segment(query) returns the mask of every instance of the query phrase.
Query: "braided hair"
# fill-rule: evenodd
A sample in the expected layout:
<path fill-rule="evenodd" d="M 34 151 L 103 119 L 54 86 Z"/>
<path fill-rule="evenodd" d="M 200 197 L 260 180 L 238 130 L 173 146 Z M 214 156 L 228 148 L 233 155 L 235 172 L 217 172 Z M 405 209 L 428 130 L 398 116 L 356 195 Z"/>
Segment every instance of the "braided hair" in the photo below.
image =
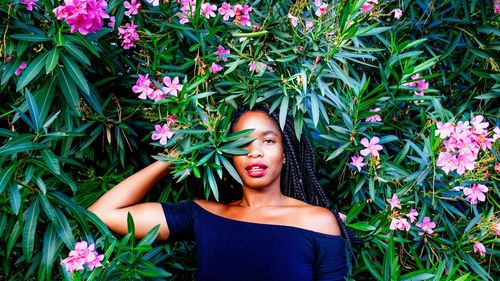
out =
<path fill-rule="evenodd" d="M 303 201 L 312 205 L 328 208 L 334 215 L 338 223 L 347 248 L 347 256 L 349 269 L 351 266 L 352 244 L 356 239 L 348 229 L 341 219 L 337 210 L 331 206 L 331 203 L 316 177 L 315 170 L 316 172 L 312 147 L 307 137 L 302 134 L 300 140 L 296 137 L 294 127 L 292 121 L 287 117 L 284 128 L 281 129 L 284 153 L 286 157 L 286 161 L 283 166 L 281 174 L 281 190 L 283 194 Z M 266 113 L 273 119 L 276 124 L 279 124 L 279 115 L 275 112 L 270 112 L 267 106 L 257 105 L 250 109 L 241 105 L 232 116 L 230 131 L 233 131 L 233 127 L 241 116 L 246 112 L 251 111 L 260 111 Z M 236 195 L 234 191 L 242 189 L 233 189 L 233 193 L 232 199 L 236 199 L 241 193 Z"/>

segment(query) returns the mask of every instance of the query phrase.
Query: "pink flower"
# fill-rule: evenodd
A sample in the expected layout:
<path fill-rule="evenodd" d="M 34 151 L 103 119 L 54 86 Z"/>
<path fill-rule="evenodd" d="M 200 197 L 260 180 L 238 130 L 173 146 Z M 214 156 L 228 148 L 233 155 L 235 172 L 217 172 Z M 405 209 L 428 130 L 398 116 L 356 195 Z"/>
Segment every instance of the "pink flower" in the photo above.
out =
<path fill-rule="evenodd" d="M 148 95 L 154 91 L 151 87 L 151 82 L 147 74 L 144 76 L 140 74 L 139 73 L 139 78 L 137 79 L 136 84 L 132 87 L 132 91 L 135 93 L 140 93 L 139 98 L 140 99 L 147 99 L 147 95 Z"/>
<path fill-rule="evenodd" d="M 435 131 L 435 135 L 438 136 L 439 134 L 440 138 L 444 139 L 448 137 L 453 133 L 454 129 L 454 128 L 453 124 L 449 123 L 436 122 L 437 130 Z"/>
<path fill-rule="evenodd" d="M 355 166 L 358 171 L 359 172 L 360 172 L 363 166 L 367 165 L 367 163 L 363 162 L 363 157 L 356 156 L 352 156 L 351 159 L 352 161 L 349 163 L 354 166 Z"/>
<path fill-rule="evenodd" d="M 287 16 L 290 20 L 292 26 L 295 27 L 298 25 L 298 18 L 289 13 Z"/>
<path fill-rule="evenodd" d="M 115 16 L 112 16 L 108 19 L 110 20 L 107 25 L 109 26 L 107 27 L 114 28 L 115 26 Z"/>
<path fill-rule="evenodd" d="M 473 245 L 473 249 L 474 253 L 478 253 L 480 256 L 484 256 L 486 254 L 486 250 L 484 245 L 483 244 L 479 242 L 475 242 L 474 247 Z"/>
<path fill-rule="evenodd" d="M 159 0 L 147 0 L 145 1 L 153 5 L 154 6 L 159 6 Z"/>
<path fill-rule="evenodd" d="M 391 12 L 394 13 L 394 18 L 399 19 L 401 18 L 402 14 L 402 10 L 400 9 L 395 9 Z"/>
<path fill-rule="evenodd" d="M 500 223 L 493 223 L 491 228 L 493 232 L 494 235 L 499 236 L 500 234 Z"/>
<path fill-rule="evenodd" d="M 20 76 L 22 74 L 23 70 L 27 68 L 27 63 L 23 61 L 18 67 L 15 71 L 14 73 L 16 76 Z"/>
<path fill-rule="evenodd" d="M 392 220 L 389 228 L 392 230 L 394 230 L 409 231 L 411 226 L 410 225 L 406 219 L 402 218 L 393 218 Z"/>
<path fill-rule="evenodd" d="M 127 9 L 124 14 L 129 17 L 131 17 L 131 15 L 135 15 L 138 14 L 138 9 L 140 8 L 141 4 L 141 3 L 136 0 L 131 0 L 130 2 L 126 1 L 123 2 L 124 7 Z"/>
<path fill-rule="evenodd" d="M 429 87 L 429 83 L 422 79 L 420 80 L 406 83 L 407 86 L 414 87 L 421 91 L 416 91 L 415 90 L 414 95 L 418 96 L 422 96 L 424 95 L 424 91 L 428 89 Z M 412 75 L 411 78 L 412 80 L 416 80 L 420 78 L 420 74 L 417 73 L 417 74 Z"/>
<path fill-rule="evenodd" d="M 436 226 L 436 224 L 430 220 L 430 218 L 426 216 L 423 220 L 422 222 L 416 224 L 417 226 L 423 230 L 423 232 L 419 232 L 418 231 L 419 235 L 423 235 L 424 233 L 425 232 L 429 234 L 432 234 L 433 232 L 433 228 L 437 227 Z"/>
<path fill-rule="evenodd" d="M 496 14 L 500 14 L 500 1 L 498 0 L 494 0 L 493 6 L 494 8 L 494 13 Z"/>
<path fill-rule="evenodd" d="M 317 9 L 319 10 L 316 10 L 315 15 L 319 17 L 320 17 L 327 13 L 328 4 L 324 3 Z"/>
<path fill-rule="evenodd" d="M 84 270 L 84 265 L 88 266 L 91 271 L 96 267 L 100 267 L 102 266 L 101 262 L 105 255 L 99 255 L 94 249 L 94 244 L 87 246 L 87 241 L 82 241 L 76 243 L 73 250 L 69 254 L 67 258 L 63 260 L 60 264 L 64 266 L 67 272 L 73 272 L 77 270 Z"/>
<path fill-rule="evenodd" d="M 152 100 L 157 101 L 162 100 L 166 98 L 166 93 L 163 91 L 159 89 L 155 89 L 157 90 L 154 90 L 148 94 L 148 98 Z"/>
<path fill-rule="evenodd" d="M 235 16 L 235 12 L 231 7 L 231 5 L 225 2 L 224 2 L 218 10 L 219 14 L 223 15 L 223 19 L 227 21 L 229 18 L 233 18 Z"/>
<path fill-rule="evenodd" d="M 223 69 L 223 67 L 215 63 L 211 63 L 213 64 L 209 67 L 209 71 L 213 74 L 215 74 L 219 72 Z"/>
<path fill-rule="evenodd" d="M 213 54 L 217 55 L 218 60 L 219 59 L 222 59 L 223 61 L 227 61 L 227 55 L 230 54 L 230 50 L 229 49 L 225 49 L 222 45 L 219 45 L 218 48 Z"/>
<path fill-rule="evenodd" d="M 167 118 L 167 123 L 166 121 L 167 126 L 170 126 L 175 123 L 177 119 L 176 115 L 172 115 Z"/>
<path fill-rule="evenodd" d="M 314 4 L 317 8 L 318 7 L 322 5 L 322 1 L 320 0 L 314 0 Z"/>
<path fill-rule="evenodd" d="M 163 124 L 162 126 L 158 125 L 155 125 L 155 130 L 157 131 L 153 133 L 152 136 L 152 140 L 157 140 L 159 139 L 160 144 L 165 145 L 167 144 L 167 140 L 171 138 L 174 134 L 170 129 L 167 124 Z"/>
<path fill-rule="evenodd" d="M 181 91 L 183 87 L 183 84 L 180 84 L 178 76 L 173 79 L 167 76 L 168 77 L 164 77 L 163 82 L 166 87 L 163 87 L 163 91 L 165 94 L 169 94 L 172 96 L 173 96 L 177 97 L 178 93 L 178 91 Z"/>
<path fill-rule="evenodd" d="M 367 13 L 375 6 L 368 1 L 364 3 L 360 9 L 363 13 Z"/>
<path fill-rule="evenodd" d="M 418 215 L 419 214 L 416 209 L 411 209 L 409 214 L 406 214 L 406 215 L 410 220 L 410 222 L 414 223 L 416 220 L 416 218 Z"/>
<path fill-rule="evenodd" d="M 267 65 L 261 62 L 257 62 L 253 61 L 248 64 L 250 73 L 251 72 L 256 71 L 258 73 L 262 73 L 266 70 L 267 66 Z"/>
<path fill-rule="evenodd" d="M 395 208 L 397 208 L 401 209 L 400 203 L 400 199 L 399 201 L 397 194 L 394 193 L 392 198 L 390 199 L 386 199 L 386 200 L 391 206 L 391 210 Z"/>
<path fill-rule="evenodd" d="M 370 154 L 374 157 L 379 157 L 379 153 L 378 151 L 383 149 L 383 147 L 382 146 L 378 144 L 380 139 L 379 138 L 375 136 L 369 142 L 367 138 L 364 138 L 361 140 L 361 144 L 366 147 L 366 148 L 360 151 L 360 154 L 364 156 L 366 156 Z"/>
<path fill-rule="evenodd" d="M 484 193 L 488 192 L 488 188 L 484 185 L 480 184 L 474 184 L 469 188 L 465 188 L 464 187 L 463 192 L 466 197 L 466 198 L 471 204 L 475 205 L 480 201 L 484 202 L 485 200 L 485 195 Z"/>
<path fill-rule="evenodd" d="M 118 29 L 119 39 L 123 39 L 121 44 L 124 49 L 129 49 L 133 47 L 135 41 L 139 40 L 139 36 L 136 30 L 137 26 L 132 22 L 130 23 L 126 23 L 125 26 L 120 26 Z"/>
<path fill-rule="evenodd" d="M 106 12 L 107 2 L 103 0 L 65 0 L 65 4 L 57 7 L 53 11 L 58 20 L 65 20 L 68 25 L 70 25 L 70 32 L 73 33 L 77 31 L 83 35 L 96 32 L 102 28 L 104 24 L 103 19 L 109 18 L 109 14 Z"/>
<path fill-rule="evenodd" d="M 378 122 L 382 121 L 381 116 L 378 114 L 371 116 L 365 119 L 365 122 Z M 370 109 L 369 108 L 369 112 L 377 112 L 381 110 L 381 109 L 377 107 L 378 108 Z"/>
<path fill-rule="evenodd" d="M 493 131 L 494 132 L 493 139 L 491 140 L 495 141 L 500 138 L 500 128 L 496 127 L 495 127 Z"/>
<path fill-rule="evenodd" d="M 253 8 L 246 4 L 243 6 L 240 4 L 235 4 L 233 8 L 235 14 L 235 18 L 233 22 L 238 25 L 242 25 L 251 26 L 250 15 L 252 9 Z"/>
<path fill-rule="evenodd" d="M 438 159 L 436 163 L 436 166 L 441 167 L 442 170 L 447 174 L 451 171 L 456 170 L 458 165 L 458 160 L 455 156 L 448 152 L 442 152 L 441 154 L 440 152 Z"/>
<path fill-rule="evenodd" d="M 21 0 L 21 2 L 19 3 L 26 5 L 26 10 L 31 11 L 33 10 L 33 6 L 37 6 L 37 4 L 38 0 Z"/>
<path fill-rule="evenodd" d="M 313 24 L 314 25 L 312 21 L 306 21 L 305 24 L 306 30 L 311 28 L 312 26 L 313 28 Z"/>
<path fill-rule="evenodd" d="M 487 132 L 487 128 L 489 125 L 489 123 L 487 122 L 482 122 L 484 118 L 482 115 L 478 115 L 472 118 L 470 123 L 472 126 L 472 132 L 476 134 L 486 134 Z"/>
<path fill-rule="evenodd" d="M 215 17 L 216 15 L 214 11 L 217 11 L 217 6 L 209 3 L 203 3 L 201 7 L 201 14 L 205 16 L 208 19 L 212 17 Z"/>

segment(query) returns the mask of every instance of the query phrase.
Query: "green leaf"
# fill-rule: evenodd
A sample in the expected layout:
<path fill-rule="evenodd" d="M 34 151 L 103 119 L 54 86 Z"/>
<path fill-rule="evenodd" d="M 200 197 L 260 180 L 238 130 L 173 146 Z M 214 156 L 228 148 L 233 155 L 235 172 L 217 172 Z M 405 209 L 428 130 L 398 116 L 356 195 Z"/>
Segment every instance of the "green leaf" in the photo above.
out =
<path fill-rule="evenodd" d="M 364 222 L 359 222 L 351 224 L 348 224 L 348 227 L 352 228 L 356 230 L 365 231 L 372 231 L 376 229 L 377 228 L 373 226 L 368 223 L 363 221 Z"/>
<path fill-rule="evenodd" d="M 209 185 L 209 186 L 213 194 L 215 199 L 218 201 L 219 199 L 219 194 L 218 189 L 215 178 L 213 174 L 212 168 L 208 167 L 207 167 L 205 171 L 205 176 L 208 181 Z"/>
<path fill-rule="evenodd" d="M 218 154 L 218 157 L 220 160 L 222 164 L 233 178 L 239 183 L 242 184 L 242 181 L 236 170 L 235 170 L 233 166 L 224 156 L 219 156 Z"/>
<path fill-rule="evenodd" d="M 46 58 L 48 54 L 49 53 L 45 52 L 33 60 L 23 72 L 18 82 L 16 89 L 16 91 L 20 91 L 23 88 L 37 76 L 40 72 L 44 66 Z"/>
<path fill-rule="evenodd" d="M 40 211 L 39 202 L 37 198 L 27 209 L 24 214 L 24 219 L 23 240 L 22 244 L 23 248 L 23 252 L 27 262 L 30 262 L 32 258 L 35 240 L 35 236 L 36 228 L 38 220 L 38 216 Z"/>
<path fill-rule="evenodd" d="M 49 224 L 46 229 L 43 240 L 42 257 L 40 266 L 44 269 L 43 271 L 45 276 L 45 280 L 52 280 L 51 276 L 52 272 L 52 268 L 55 263 L 57 257 L 57 253 L 61 250 L 62 243 L 57 234 L 53 226 Z"/>
<path fill-rule="evenodd" d="M 79 110 L 79 95 L 75 85 L 73 81 L 69 78 L 69 74 L 68 74 L 62 69 L 58 69 L 58 78 L 59 86 L 62 92 L 65 97 L 69 107 L 71 109 L 79 116 L 81 115 L 80 111 Z"/>
<path fill-rule="evenodd" d="M 16 163 L 13 163 L 12 165 L 7 168 L 1 170 L 0 175 L 0 193 L 2 193 L 11 180 L 12 176 L 15 171 L 17 167 Z"/>
<path fill-rule="evenodd" d="M 48 56 L 45 62 L 45 68 L 46 74 L 48 74 L 53 71 L 56 66 L 57 66 L 59 59 L 59 52 L 56 46 L 50 51 L 48 52 Z"/>
<path fill-rule="evenodd" d="M 7 189 L 12 210 L 13 210 L 14 214 L 18 215 L 21 205 L 21 195 L 17 184 L 11 182 L 7 185 Z"/>
<path fill-rule="evenodd" d="M 51 105 L 52 105 L 53 100 L 56 87 L 57 83 L 57 75 L 53 75 L 53 77 L 49 79 L 44 87 L 34 93 L 38 105 L 40 105 L 39 110 L 40 108 L 40 120 L 43 122 L 41 123 L 45 122 L 44 127 L 47 122 L 45 121 L 49 112 L 53 109 Z"/>
<path fill-rule="evenodd" d="M 49 149 L 43 149 L 45 150 L 41 150 L 42 156 L 43 161 L 45 162 L 52 172 L 59 175 L 61 171 L 60 172 L 60 168 L 59 161 L 54 153 Z"/>
<path fill-rule="evenodd" d="M 279 121 L 281 130 L 285 130 L 284 129 L 286 122 L 288 111 L 289 101 L 289 97 L 285 94 L 282 99 L 280 107 L 279 116 Z"/>
<path fill-rule="evenodd" d="M 63 212 L 58 209 L 54 209 L 55 213 L 56 214 L 54 223 L 57 233 L 60 238 L 65 244 L 67 248 L 72 249 L 75 243 L 75 239 L 73 235 L 72 230 L 70 226 L 68 221 Z"/>
<path fill-rule="evenodd" d="M 69 53 L 76 59 L 82 63 L 87 65 L 91 67 L 91 63 L 87 56 L 80 50 L 78 48 L 76 45 L 70 42 L 65 42 L 64 46 Z"/>
<path fill-rule="evenodd" d="M 84 93 L 88 95 L 90 94 L 90 89 L 86 79 L 80 69 L 74 61 L 68 58 L 64 55 L 62 55 L 62 61 L 69 76 Z"/>
<path fill-rule="evenodd" d="M 5 155 L 13 154 L 26 151 L 43 149 L 47 147 L 45 144 L 42 144 L 30 142 L 25 142 L 21 143 L 14 143 L 16 144 L 11 143 L 7 143 L 4 147 L 0 148 L 0 154 Z"/>
<path fill-rule="evenodd" d="M 329 156 L 326 160 L 326 161 L 330 161 L 330 160 L 334 159 L 343 152 L 344 152 L 346 148 L 350 146 L 350 142 L 346 142 L 348 143 L 345 143 L 341 146 L 339 147 L 331 154 Z"/>
<path fill-rule="evenodd" d="M 43 42 L 52 41 L 53 39 L 49 37 L 39 34 L 13 34 L 8 36 L 10 37 L 10 38 L 22 41 L 33 42 Z"/>
<path fill-rule="evenodd" d="M 37 133 L 41 128 L 41 124 L 42 122 L 40 119 L 40 113 L 35 99 L 28 89 L 26 89 L 25 92 L 25 96 L 28 107 L 28 110 L 30 114 L 31 120 L 33 123 L 34 128 Z"/>
<path fill-rule="evenodd" d="M 137 245 L 137 246 L 150 245 L 155 241 L 159 233 L 158 230 L 160 226 L 161 225 L 157 225 L 147 233 L 141 240 Z"/>
<path fill-rule="evenodd" d="M 12 229 L 9 233 L 8 238 L 9 236 L 7 243 L 7 259 L 9 259 L 11 253 L 18 239 L 21 234 L 21 229 L 19 221 L 18 222 L 17 220 Z"/>
<path fill-rule="evenodd" d="M 130 212 L 127 215 L 127 222 L 128 234 L 132 235 L 131 236 L 132 241 L 134 241 L 135 233 L 135 226 L 133 218 Z M 132 242 L 133 245 L 136 242 Z"/>

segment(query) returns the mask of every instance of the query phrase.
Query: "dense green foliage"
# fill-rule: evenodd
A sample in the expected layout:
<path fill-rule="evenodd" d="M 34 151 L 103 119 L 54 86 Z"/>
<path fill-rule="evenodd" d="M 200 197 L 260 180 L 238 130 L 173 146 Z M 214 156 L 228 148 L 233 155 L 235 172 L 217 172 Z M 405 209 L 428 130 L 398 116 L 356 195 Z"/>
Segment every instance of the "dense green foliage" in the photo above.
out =
<path fill-rule="evenodd" d="M 493 0 L 420 0 L 380 1 L 364 13 L 365 0 L 330 1 L 323 15 L 313 1 L 260 0 L 245 3 L 232 0 L 231 4 L 251 5 L 251 26 L 241 24 L 240 12 L 227 20 L 216 10 L 213 18 L 204 14 L 202 1 L 198 0 L 187 23 L 181 24 L 178 14 L 182 5 L 175 1 L 163 1 L 157 6 L 142 0 L 138 14 L 125 15 L 124 1 L 110 0 L 105 11 L 115 18 L 115 27 L 108 26 L 110 19 L 104 18 L 104 26 L 92 32 L 72 31 L 69 24 L 55 15 L 53 9 L 65 3 L 54 0 L 40 0 L 28 11 L 29 1 L 0 1 L 0 29 L 2 34 L 0 76 L 0 165 L 0 280 L 63 280 L 105 280 L 142 279 L 190 280 L 195 267 L 193 246 L 189 243 L 155 244 L 155 230 L 139 242 L 132 234 L 117 238 L 86 207 L 119 181 L 157 158 L 175 163 L 174 176 L 161 182 L 145 200 L 171 202 L 207 197 L 218 201 L 222 176 L 238 177 L 231 164 L 231 155 L 240 153 L 244 135 L 228 135 L 230 116 L 238 105 L 263 103 L 278 111 L 283 121 L 288 114 L 294 121 L 297 135 L 305 134 L 313 143 L 320 181 L 337 208 L 347 215 L 346 224 L 365 240 L 355 248 L 352 279 L 405 280 L 499 280 L 498 227 L 500 221 L 499 180 L 499 140 L 480 152 L 473 168 L 446 173 L 437 163 L 446 141 L 435 134 L 438 122 L 459 124 L 481 114 L 489 124 L 487 138 L 493 138 L 493 127 L 499 126 L 500 66 L 499 15 L 494 13 Z M 80 239 L 95 243 L 97 252 L 104 254 L 103 267 L 70 274 L 59 264 Z M 405 218 L 410 209 L 417 209 L 419 224 L 427 217 L 437 225 L 432 231 L 422 234 L 415 222 L 408 231 L 389 228 L 394 218 Z M 365 166 L 358 169 L 351 162 L 365 147 L 360 140 L 380 137 L 380 157 L 364 156 Z M 167 91 L 166 98 L 138 99 L 140 90 L 132 90 L 139 76 L 148 74 L 150 89 Z M 485 200 L 472 203 L 457 186 L 471 187 L 477 184 L 486 185 Z M 151 138 L 155 126 L 167 123 L 174 134 L 164 146 Z M 125 50 L 120 29 L 132 22 L 137 25 L 138 39 Z M 175 148 L 182 152 L 177 159 L 156 155 Z M 399 197 L 401 208 L 390 208 L 394 193 Z M 479 241 L 486 249 L 486 254 L 473 250 Z M 183 86 L 174 96 L 175 76 Z M 218 46 L 230 51 L 217 57 Z M 402 16 L 397 20 L 394 9 L 402 9 Z M 218 72 L 211 68 L 215 62 L 223 68 Z"/>

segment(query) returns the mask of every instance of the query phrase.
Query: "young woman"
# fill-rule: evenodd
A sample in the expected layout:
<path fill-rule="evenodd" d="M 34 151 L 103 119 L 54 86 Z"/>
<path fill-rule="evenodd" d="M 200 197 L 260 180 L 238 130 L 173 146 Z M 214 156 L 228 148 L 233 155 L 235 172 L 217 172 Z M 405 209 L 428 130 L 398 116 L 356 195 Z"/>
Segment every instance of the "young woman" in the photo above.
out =
<path fill-rule="evenodd" d="M 346 230 L 337 213 L 320 206 L 329 206 L 328 201 L 315 176 L 311 146 L 305 137 L 298 141 L 294 134 L 292 123 L 287 120 L 285 128 L 281 132 L 276 114 L 269 114 L 266 107 L 258 107 L 251 110 L 240 110 L 234 115 L 231 130 L 236 131 L 254 129 L 250 136 L 256 139 L 244 147 L 249 153 L 233 157 L 233 164 L 243 182 L 241 199 L 227 204 L 204 200 L 189 201 L 178 204 L 138 203 L 156 182 L 169 172 L 169 164 L 161 162 L 154 163 L 126 179 L 105 194 L 88 209 L 105 222 L 111 230 L 123 234 L 127 234 L 127 213 L 131 214 L 134 219 L 137 237 L 142 237 L 156 225 L 160 225 L 158 240 L 171 240 L 192 239 L 196 241 L 198 269 L 197 280 L 257 280 L 261 281 L 294 280 L 306 281 L 313 280 L 344 280 L 347 274 L 346 253 L 341 233 L 345 235 L 350 249 L 350 241 Z"/>

